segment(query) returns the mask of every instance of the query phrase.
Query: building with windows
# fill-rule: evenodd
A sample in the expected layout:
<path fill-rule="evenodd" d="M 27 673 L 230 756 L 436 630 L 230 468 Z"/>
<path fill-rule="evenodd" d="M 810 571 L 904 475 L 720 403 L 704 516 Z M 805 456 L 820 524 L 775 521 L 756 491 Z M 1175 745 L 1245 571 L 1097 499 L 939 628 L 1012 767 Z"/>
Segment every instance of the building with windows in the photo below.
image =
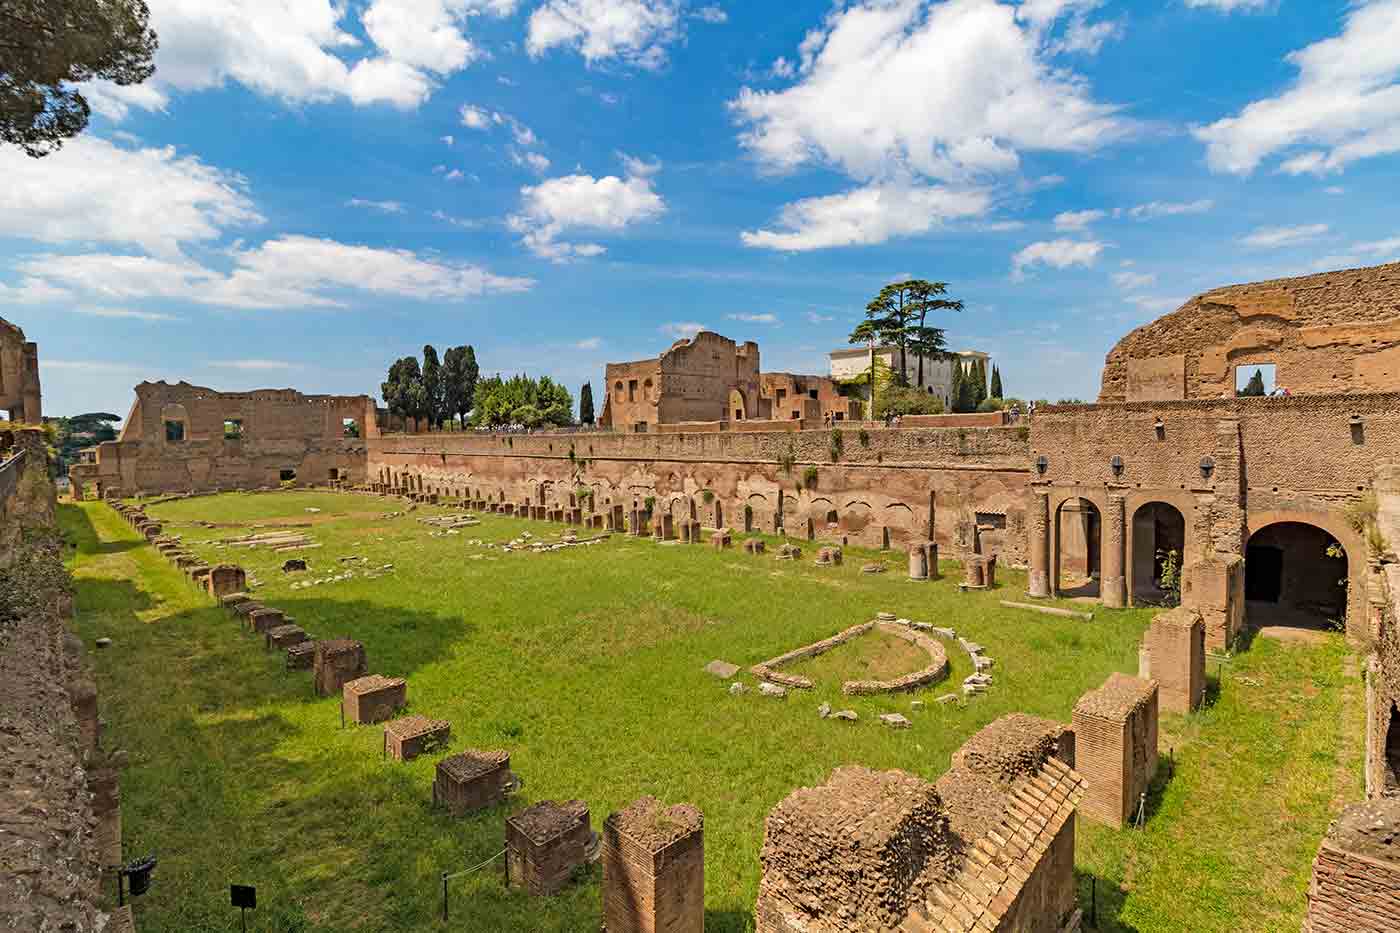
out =
<path fill-rule="evenodd" d="M 908 383 L 942 399 L 946 410 L 951 410 L 951 393 L 954 360 L 959 361 L 966 372 L 978 361 L 984 363 L 990 380 L 991 356 L 985 352 L 974 350 L 952 351 L 949 356 L 922 360 L 922 371 L 919 357 L 911 352 L 905 355 L 904 375 Z M 892 373 L 898 372 L 900 360 L 899 347 L 885 345 L 873 348 L 865 347 L 849 347 L 832 350 L 829 355 L 829 377 L 838 383 L 862 376 L 870 371 L 872 355 Z"/>

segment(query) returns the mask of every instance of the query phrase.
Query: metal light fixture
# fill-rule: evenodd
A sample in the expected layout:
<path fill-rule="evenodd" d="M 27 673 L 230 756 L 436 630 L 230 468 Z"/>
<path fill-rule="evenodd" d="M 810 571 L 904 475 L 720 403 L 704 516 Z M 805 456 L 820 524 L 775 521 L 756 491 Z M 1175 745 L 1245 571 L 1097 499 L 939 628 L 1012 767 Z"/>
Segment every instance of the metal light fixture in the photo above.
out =
<path fill-rule="evenodd" d="M 1124 469 L 1124 462 L 1120 455 L 1113 455 L 1110 461 L 1110 465 L 1116 478 L 1121 476 Z"/>
<path fill-rule="evenodd" d="M 1206 456 L 1201 460 L 1199 465 L 1202 477 L 1208 481 L 1216 464 L 1211 456 Z"/>
<path fill-rule="evenodd" d="M 1165 432 L 1165 422 L 1158 416 L 1154 421 L 1154 430 L 1158 439 L 1163 439 Z"/>
<path fill-rule="evenodd" d="M 1359 414 L 1354 414 L 1350 416 L 1350 424 L 1353 428 L 1362 426 L 1363 420 Z"/>
<path fill-rule="evenodd" d="M 1039 455 L 1034 463 L 1039 474 L 1043 475 L 1047 472 L 1049 464 L 1048 458 L 1044 455 Z"/>
<path fill-rule="evenodd" d="M 125 901 L 124 880 L 129 880 L 130 894 L 134 897 L 144 895 L 149 890 L 151 882 L 151 875 L 157 864 L 157 859 L 155 855 L 151 855 L 144 858 L 138 859 L 118 869 L 119 906 L 124 906 Z"/>

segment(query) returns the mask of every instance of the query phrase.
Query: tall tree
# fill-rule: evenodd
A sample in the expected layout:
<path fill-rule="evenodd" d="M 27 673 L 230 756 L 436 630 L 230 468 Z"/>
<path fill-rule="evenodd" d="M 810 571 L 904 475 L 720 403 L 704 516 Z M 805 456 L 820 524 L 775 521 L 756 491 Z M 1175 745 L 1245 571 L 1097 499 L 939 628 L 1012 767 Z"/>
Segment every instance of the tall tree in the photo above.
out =
<path fill-rule="evenodd" d="M 580 412 L 579 419 L 582 424 L 591 425 L 595 423 L 594 401 L 590 382 L 585 382 L 580 391 Z"/>
<path fill-rule="evenodd" d="M 423 415 L 427 418 L 430 430 L 440 426 L 445 408 L 445 387 L 442 368 L 435 348 L 431 345 L 425 345 L 423 350 L 422 382 L 424 395 L 423 404 L 424 410 Z"/>
<path fill-rule="evenodd" d="M 1243 390 L 1239 390 L 1236 394 L 1242 397 L 1250 397 L 1263 396 L 1266 394 L 1263 376 L 1261 368 L 1256 370 Z"/>
<path fill-rule="evenodd" d="M 973 401 L 972 410 L 976 410 L 987 397 L 987 378 L 986 363 L 984 359 L 978 358 L 973 365 L 974 386 L 972 395 Z"/>
<path fill-rule="evenodd" d="M 145 0 L 5 0 L 0 5 L 0 142 L 21 146 L 28 155 L 38 158 L 59 149 L 65 140 L 82 132 L 89 122 L 90 106 L 74 84 L 102 78 L 120 85 L 138 84 L 151 76 L 158 36 L 148 27 L 149 11 Z"/>
<path fill-rule="evenodd" d="M 397 360 L 389 369 L 386 380 L 381 385 L 381 395 L 389 412 L 405 419 L 418 417 L 417 399 L 421 392 L 421 371 L 416 357 L 410 356 Z"/>
<path fill-rule="evenodd" d="M 951 378 L 950 376 L 948 411 L 956 413 L 961 411 L 961 400 L 963 392 L 962 358 L 954 354 L 950 359 Z"/>
<path fill-rule="evenodd" d="M 469 345 L 449 348 L 443 356 L 442 371 L 444 407 L 443 412 L 445 416 L 457 415 L 464 427 L 467 422 L 467 416 L 471 410 L 479 373 L 473 347 Z"/>
<path fill-rule="evenodd" d="M 998 365 L 994 364 L 992 369 L 991 386 L 991 397 L 1000 399 L 1004 397 L 1003 385 Z"/>
<path fill-rule="evenodd" d="M 917 322 L 911 335 L 910 346 L 918 356 L 918 385 L 922 386 L 924 379 L 924 360 L 941 357 L 945 352 L 945 333 L 943 329 L 927 326 L 927 318 L 930 313 L 941 310 L 963 311 L 964 305 L 961 300 L 947 299 L 940 297 L 946 294 L 948 284 L 941 282 L 932 282 L 925 280 L 912 280 L 907 283 Z"/>

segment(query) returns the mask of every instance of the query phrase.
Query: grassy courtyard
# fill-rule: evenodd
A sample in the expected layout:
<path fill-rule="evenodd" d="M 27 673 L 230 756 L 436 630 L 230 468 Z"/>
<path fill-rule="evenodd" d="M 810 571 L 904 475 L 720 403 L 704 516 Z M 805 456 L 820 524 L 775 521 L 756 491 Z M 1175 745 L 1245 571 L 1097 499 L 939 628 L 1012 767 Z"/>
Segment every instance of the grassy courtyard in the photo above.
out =
<path fill-rule="evenodd" d="M 200 554 L 243 564 L 261 581 L 255 593 L 319 637 L 350 636 L 365 642 L 371 672 L 408 678 L 410 711 L 452 722 L 452 748 L 504 747 L 527 784 L 509 808 L 548 798 L 585 800 L 597 829 L 608 812 L 644 794 L 696 804 L 705 814 L 707 931 L 751 931 L 764 816 L 793 787 L 821 782 L 836 765 L 855 762 L 936 777 L 969 734 L 1008 711 L 1068 719 L 1074 700 L 1114 670 L 1136 671 L 1137 644 L 1151 611 L 1102 612 L 1092 624 L 1000 608 L 997 600 L 1025 589 L 1023 575 L 1002 572 L 996 593 L 960 594 L 952 563 L 940 582 L 908 583 L 899 554 L 885 554 L 890 573 L 862 576 L 860 564 L 882 555 L 850 551 L 843 567 L 828 568 L 743 554 L 615 537 L 603 544 L 542 554 L 509 553 L 472 543 L 557 534 L 558 526 L 485 515 L 482 525 L 439 537 L 418 519 L 448 511 L 429 507 L 390 519 L 398 501 L 317 493 L 204 497 L 150 508 Z M 103 504 L 83 503 L 60 510 L 78 581 L 78 630 L 86 640 L 110 635 L 115 645 L 95 654 L 107 744 L 131 753 L 122 791 L 126 856 L 157 852 L 156 887 L 137 905 L 140 930 L 176 932 L 230 930 L 229 882 L 257 884 L 259 903 L 250 930 L 390 931 L 440 928 L 441 874 L 479 864 L 501 851 L 506 807 L 458 820 L 429 807 L 434 755 L 404 765 L 382 761 L 379 727 L 339 728 L 338 700 L 314 697 L 307 672 L 293 672 L 194 589 Z M 1175 750 L 1175 771 L 1154 793 L 1146 831 L 1111 832 L 1080 821 L 1079 864 L 1086 910 L 1091 877 L 1097 877 L 1099 927 L 1108 930 L 1274 930 L 1298 927 L 1311 857 L 1337 803 L 1359 794 L 1359 686 L 1340 640 L 1312 646 L 1258 642 L 1223 669 L 1216 702 L 1202 714 L 1163 718 L 1163 736 Z M 952 628 L 988 647 L 997 681 L 991 692 L 955 708 L 932 704 L 971 671 L 965 655 L 953 649 L 950 680 L 913 696 L 841 698 L 840 679 L 903 667 L 900 646 L 832 653 L 809 666 L 818 688 L 783 700 L 731 694 L 701 668 L 716 657 L 746 666 L 871 618 L 878 609 Z M 539 900 L 503 888 L 500 861 L 451 883 L 451 929 L 479 931 L 596 931 L 600 883 L 595 869 L 557 899 Z M 297 555 L 218 548 L 213 542 L 251 530 L 183 524 L 194 521 L 300 524 L 319 546 Z M 387 564 L 392 572 L 293 589 L 294 583 Z M 822 721 L 815 712 L 822 700 L 857 710 L 859 723 Z M 880 727 L 880 712 L 901 712 L 914 722 L 907 732 Z M 285 576 L 279 567 L 287 556 L 306 556 L 312 570 Z"/>

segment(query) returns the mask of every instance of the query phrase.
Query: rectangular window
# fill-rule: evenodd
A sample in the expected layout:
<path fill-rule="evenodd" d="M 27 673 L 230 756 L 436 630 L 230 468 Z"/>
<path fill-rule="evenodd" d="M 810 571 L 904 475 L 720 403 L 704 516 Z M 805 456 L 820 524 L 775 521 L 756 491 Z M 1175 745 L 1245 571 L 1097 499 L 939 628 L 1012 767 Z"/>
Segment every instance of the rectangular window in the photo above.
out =
<path fill-rule="evenodd" d="M 337 468 L 329 468 L 329 479 L 333 481 L 338 481 L 340 478 L 340 470 Z"/>
<path fill-rule="evenodd" d="M 786 399 L 787 391 L 786 389 L 781 388 L 777 390 L 776 399 L 780 403 Z"/>
<path fill-rule="evenodd" d="M 297 475 L 295 469 L 284 469 L 280 471 L 279 478 L 281 482 L 295 482 Z"/>
<path fill-rule="evenodd" d="M 1235 368 L 1236 391 L 1237 397 L 1264 396 L 1287 393 L 1284 388 L 1276 384 L 1276 364 L 1266 363 L 1239 365 Z"/>
<path fill-rule="evenodd" d="M 809 398 L 813 399 L 818 399 L 819 394 L 817 389 L 812 389 L 808 391 Z"/>
<path fill-rule="evenodd" d="M 360 438 L 360 430 L 358 424 L 354 418 L 343 418 L 342 423 L 343 437 L 348 438 Z"/>
<path fill-rule="evenodd" d="M 834 412 L 834 420 L 841 421 L 839 420 L 844 420 L 844 412 Z"/>
<path fill-rule="evenodd" d="M 237 440 L 242 438 L 242 424 L 241 420 L 233 419 L 228 419 L 223 422 L 224 436 L 225 440 Z"/>
<path fill-rule="evenodd" d="M 185 429 L 184 422 L 180 421 L 165 421 L 165 434 L 167 442 L 183 442 L 185 438 Z"/>
<path fill-rule="evenodd" d="M 1006 518 L 1005 514 L 976 512 L 975 515 L 976 524 L 980 527 L 985 528 L 1004 529 L 1006 526 Z"/>
<path fill-rule="evenodd" d="M 791 419 L 801 419 L 801 410 L 796 409 L 791 412 Z"/>

